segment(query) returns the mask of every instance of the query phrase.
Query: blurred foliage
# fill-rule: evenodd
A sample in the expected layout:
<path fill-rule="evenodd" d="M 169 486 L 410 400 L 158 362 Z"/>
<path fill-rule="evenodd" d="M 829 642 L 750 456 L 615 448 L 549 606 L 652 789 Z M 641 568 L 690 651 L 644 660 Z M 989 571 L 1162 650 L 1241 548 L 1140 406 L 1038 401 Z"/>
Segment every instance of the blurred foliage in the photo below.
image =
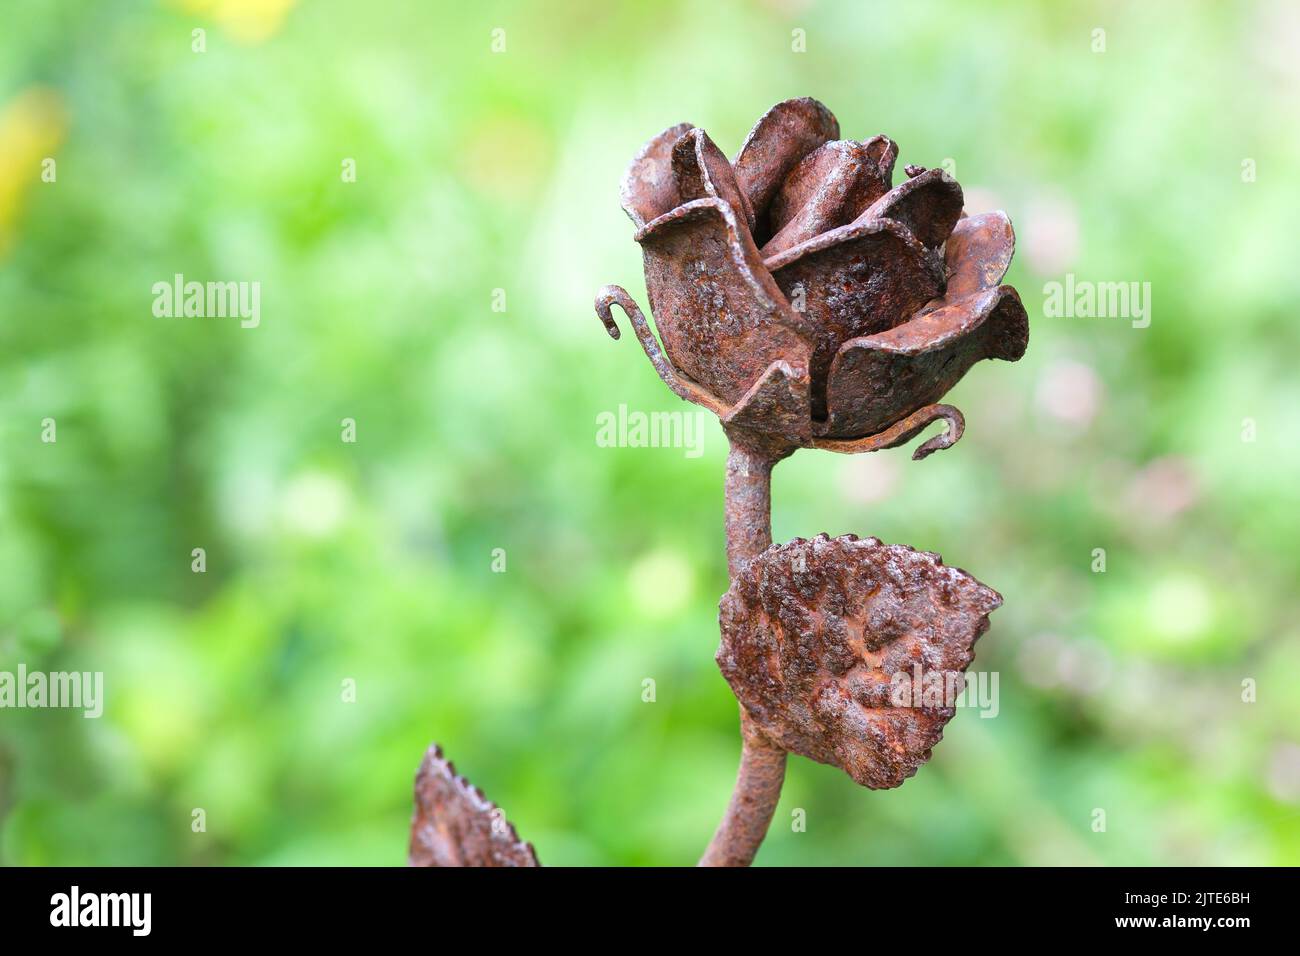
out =
<path fill-rule="evenodd" d="M 597 448 L 595 416 L 616 408 L 680 410 L 630 338 L 611 343 L 591 310 L 596 288 L 619 281 L 645 303 L 638 251 L 616 197 L 623 166 L 645 139 L 682 118 L 704 125 L 728 154 L 768 105 L 797 94 L 822 98 L 850 137 L 889 133 L 907 164 L 954 161 L 971 209 L 1007 208 L 1020 236 L 1010 280 L 1031 310 L 1031 350 L 1019 365 L 983 363 L 951 395 L 970 423 L 958 447 L 919 464 L 901 450 L 855 459 L 802 451 L 775 472 L 776 538 L 854 531 L 938 551 L 1005 595 L 974 666 L 1001 674 L 998 717 L 959 710 L 932 762 L 897 792 L 865 792 L 839 771 L 795 758 L 761 864 L 1300 863 L 1300 529 L 1295 239 L 1300 19 L 1286 2 L 1124 4 L 679 2 L 609 3 L 65 2 L 5 8 L 0 58 L 0 669 L 104 671 L 107 703 L 99 721 L 68 710 L 0 710 L 0 861 L 11 864 L 396 864 L 404 861 L 413 770 L 432 739 L 503 808 L 547 864 L 685 864 L 697 858 L 727 801 L 738 755 L 735 705 L 714 664 L 717 599 L 725 585 L 720 502 L 725 440 L 711 420 L 700 459 L 676 449 Z M 261 282 L 263 322 L 153 317 L 151 285 L 186 278 Z M 1070 273 L 1081 280 L 1150 282 L 1153 323 L 1043 316 L 1044 285 Z M 207 573 L 191 572 L 193 548 L 207 549 Z M 343 418 L 357 422 L 356 444 L 340 441 Z M 207 832 L 191 832 L 192 809 L 206 810 Z"/>

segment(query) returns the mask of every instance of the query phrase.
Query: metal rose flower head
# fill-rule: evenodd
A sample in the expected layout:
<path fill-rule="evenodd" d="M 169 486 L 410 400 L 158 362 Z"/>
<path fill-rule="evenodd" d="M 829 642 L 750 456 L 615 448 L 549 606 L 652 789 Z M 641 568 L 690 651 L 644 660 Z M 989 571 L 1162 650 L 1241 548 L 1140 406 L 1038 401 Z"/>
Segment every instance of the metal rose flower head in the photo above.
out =
<path fill-rule="evenodd" d="M 715 411 L 730 434 L 783 453 L 809 446 L 847 452 L 872 450 L 906 441 L 937 417 L 949 420 L 949 433 L 923 446 L 917 457 L 950 444 L 961 434 L 961 413 L 936 403 L 980 358 L 1018 360 L 1027 348 L 1028 318 L 1015 289 L 999 284 L 1012 258 L 1015 237 L 1005 212 L 964 216 L 962 189 L 945 170 L 908 166 L 904 183 L 892 185 L 898 146 L 884 135 L 861 142 L 840 139 L 836 118 L 818 101 L 802 97 L 777 104 L 757 122 L 730 163 L 704 130 L 683 122 L 652 138 L 633 159 L 622 181 L 622 205 L 638 228 L 634 238 L 643 248 L 646 284 L 663 351 L 632 298 L 615 285 L 601 290 L 595 306 L 612 337 L 619 336 L 610 305 L 622 306 L 660 377 L 680 396 Z"/>

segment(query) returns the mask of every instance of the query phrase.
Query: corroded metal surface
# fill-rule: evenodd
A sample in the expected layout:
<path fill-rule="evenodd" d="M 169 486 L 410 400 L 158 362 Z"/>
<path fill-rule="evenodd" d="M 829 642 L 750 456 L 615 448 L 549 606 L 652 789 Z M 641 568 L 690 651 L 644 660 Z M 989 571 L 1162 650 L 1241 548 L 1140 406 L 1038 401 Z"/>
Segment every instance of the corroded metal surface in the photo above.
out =
<path fill-rule="evenodd" d="M 765 268 L 751 237 L 730 206 L 718 198 L 694 199 L 645 225 L 636 235 L 642 246 L 650 302 L 667 355 L 678 369 L 730 405 L 740 399 L 773 361 L 783 359 L 794 365 L 806 365 L 807 343 L 797 330 L 801 323 Z"/>
<path fill-rule="evenodd" d="M 689 123 L 680 123 L 665 130 L 646 143 L 628 166 L 620 186 L 620 195 L 623 208 L 638 228 L 680 204 L 680 196 L 672 169 L 672 151 L 677 141 L 694 126 Z"/>
<path fill-rule="evenodd" d="M 770 514 L 770 477 L 776 458 L 737 441 L 731 441 L 727 462 L 724 488 L 726 544 L 729 576 L 733 582 L 748 563 L 761 554 L 771 545 Z"/>
<path fill-rule="evenodd" d="M 763 734 L 741 707 L 742 755 L 735 788 L 719 827 L 698 864 L 707 867 L 743 867 L 751 864 L 770 824 L 783 784 L 787 758 L 786 751 Z"/>
<path fill-rule="evenodd" d="M 679 397 L 708 408 L 720 417 L 730 414 L 733 410 L 693 382 L 680 375 L 664 355 L 640 308 L 626 291 L 618 286 L 610 285 L 601 289 L 596 298 L 596 311 L 603 322 L 610 337 L 616 340 L 622 336 L 612 312 L 613 304 L 621 307 L 632 323 L 636 336 L 661 379 Z"/>
<path fill-rule="evenodd" d="M 826 143 L 804 157 L 789 174 L 769 207 L 769 227 L 773 234 L 761 250 L 765 258 L 770 258 L 817 235 L 853 221 L 889 191 L 893 167 L 899 149 L 888 137 L 878 136 L 864 143 L 847 140 L 838 140 Z"/>
<path fill-rule="evenodd" d="M 831 421 L 823 434 L 834 436 L 869 434 L 885 428 L 918 403 L 935 403 L 960 380 L 975 362 L 985 358 L 1019 359 L 1027 347 L 1027 318 L 1015 289 L 1001 285 L 954 303 L 938 302 L 937 307 L 887 331 L 850 340 L 841 346 L 830 367 L 827 401 Z"/>
<path fill-rule="evenodd" d="M 921 460 L 933 453 L 950 447 L 960 439 L 964 432 L 964 415 L 952 405 L 937 404 L 924 407 L 896 423 L 883 431 L 862 439 L 846 440 L 817 438 L 813 442 L 813 447 L 845 454 L 856 454 L 896 447 L 909 441 L 935 421 L 943 421 L 946 425 L 945 431 L 925 441 L 915 449 L 912 456 L 913 460 Z"/>
<path fill-rule="evenodd" d="M 844 769 L 857 783 L 875 789 L 898 787 L 926 761 L 954 712 L 950 697 L 936 703 L 899 696 L 896 675 L 923 682 L 938 674 L 941 686 L 952 687 L 973 659 L 973 644 L 988 627 L 988 615 L 1002 603 L 999 595 L 959 569 L 944 566 L 937 555 L 851 536 L 820 537 L 772 546 L 744 567 L 721 602 L 721 643 L 716 659 L 730 686 L 763 736 L 786 750 Z"/>
<path fill-rule="evenodd" d="M 792 366 L 782 360 L 772 364 L 764 375 L 735 406 L 720 416 L 727 434 L 734 440 L 781 458 L 792 449 L 809 444 L 811 428 L 809 374 L 807 366 Z"/>
<path fill-rule="evenodd" d="M 800 160 L 822 144 L 839 138 L 839 123 L 829 109 L 815 99 L 804 97 L 784 101 L 772 107 L 752 128 L 733 161 L 737 179 L 756 214 L 763 219 L 774 195 L 787 176 Z M 766 227 L 761 221 L 759 228 L 766 232 Z"/>
<path fill-rule="evenodd" d="M 887 219 L 901 223 L 927 247 L 939 246 L 949 236 L 962 213 L 964 198 L 960 185 L 943 169 L 932 169 L 918 173 L 887 193 L 862 214 L 862 220 Z"/>
<path fill-rule="evenodd" d="M 909 163 L 903 183 L 891 184 L 898 146 L 884 135 L 861 142 L 839 139 L 839 123 L 820 102 L 802 97 L 777 104 L 758 121 L 731 164 L 703 130 L 685 122 L 671 127 L 648 142 L 629 165 L 621 190 L 624 207 L 639 229 L 651 307 L 678 395 L 719 413 L 730 433 L 771 451 L 817 446 L 832 439 L 864 451 L 889 446 L 868 440 L 938 400 L 981 358 L 1017 360 L 1028 342 L 1028 317 L 1013 289 L 997 285 L 1010 263 L 1015 237 L 1003 212 L 964 216 L 962 187 L 946 172 Z M 609 324 L 607 299 L 601 317 Z"/>
<path fill-rule="evenodd" d="M 1027 347 L 1028 317 L 1014 289 L 999 285 L 1011 261 L 1015 237 L 1005 213 L 965 214 L 962 187 L 945 171 L 907 163 L 903 183 L 892 185 L 899 146 L 883 135 L 860 142 L 839 139 L 839 122 L 821 103 L 804 97 L 775 105 L 757 122 L 731 164 L 704 130 L 683 122 L 654 137 L 634 158 L 622 182 L 622 200 L 643 250 L 647 290 L 659 338 L 626 290 L 608 285 L 598 295 L 595 308 L 612 338 L 620 337 L 611 307 L 622 307 L 656 372 L 675 394 L 718 414 L 731 445 L 725 484 L 727 557 L 731 586 L 721 604 L 722 641 L 716 660 L 741 703 L 743 750 L 733 797 L 700 864 L 734 866 L 751 863 L 778 804 L 787 751 L 839 766 L 868 788 L 897 787 L 925 761 L 954 710 L 950 699 L 898 700 L 896 676 L 961 677 L 1001 597 L 958 569 L 945 567 L 937 556 L 854 536 L 771 545 L 770 482 L 772 466 L 801 446 L 852 454 L 890 448 L 910 441 L 935 421 L 947 427 L 914 450 L 916 460 L 953 445 L 964 432 L 962 413 L 937 401 L 981 358 L 1017 360 Z"/>
<path fill-rule="evenodd" d="M 535 867 L 539 864 L 531 844 L 522 842 L 500 809 L 464 778 L 457 775 L 451 762 L 445 759 L 439 747 L 434 744 L 426 753 L 415 779 L 415 812 L 411 829 L 409 865 L 424 867 Z"/>
<path fill-rule="evenodd" d="M 997 211 L 979 214 L 960 220 L 954 228 L 945 245 L 947 284 L 945 295 L 946 301 L 959 301 L 998 284 L 1010 265 L 1014 251 L 1015 237 L 1011 223 L 1005 212 Z"/>
<path fill-rule="evenodd" d="M 811 364 L 812 386 L 811 406 L 814 419 L 826 418 L 826 385 L 831 365 L 842 342 L 889 329 L 917 312 L 939 293 L 943 277 L 933 257 L 904 226 L 889 219 L 875 219 L 851 224 L 822 234 L 766 262 L 786 296 L 802 293 L 806 314 L 813 324 L 815 345 Z"/>
<path fill-rule="evenodd" d="M 734 171 L 725 156 L 704 130 L 696 128 L 683 135 L 673 147 L 672 164 L 680 201 L 684 203 L 695 199 L 714 198 L 724 201 L 741 214 L 748 229 L 752 232 L 755 224 L 754 213 L 746 195 L 740 190 Z"/>

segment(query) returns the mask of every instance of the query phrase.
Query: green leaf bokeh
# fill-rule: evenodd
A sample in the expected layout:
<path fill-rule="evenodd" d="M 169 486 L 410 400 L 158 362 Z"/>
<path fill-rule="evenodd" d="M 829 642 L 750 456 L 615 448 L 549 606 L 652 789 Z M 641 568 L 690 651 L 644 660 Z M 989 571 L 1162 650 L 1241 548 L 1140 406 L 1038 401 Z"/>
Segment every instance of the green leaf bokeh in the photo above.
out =
<path fill-rule="evenodd" d="M 404 861 L 413 772 L 431 739 L 501 806 L 546 864 L 680 864 L 694 861 L 723 811 L 738 760 L 735 704 L 714 664 L 717 600 L 726 584 L 720 505 L 725 439 L 709 420 L 700 458 L 676 449 L 598 447 L 595 417 L 618 408 L 681 411 L 629 336 L 611 343 L 591 310 L 595 290 L 616 281 L 645 304 L 639 255 L 616 195 L 624 165 L 647 137 L 684 118 L 704 126 L 729 155 L 768 105 L 797 94 L 823 99 L 849 136 L 891 135 L 904 163 L 954 163 L 971 209 L 1006 208 L 1020 237 L 1010 277 L 1031 313 L 1031 349 L 1020 364 L 982 363 L 949 396 L 969 421 L 959 446 L 918 464 L 902 449 L 856 459 L 803 451 L 775 472 L 774 536 L 856 532 L 939 552 L 1004 594 L 973 666 L 1001 675 L 998 717 L 960 710 L 931 762 L 899 791 L 865 792 L 839 771 L 795 758 L 760 864 L 1252 864 L 1300 862 L 1300 535 L 1295 230 L 1300 221 L 1297 20 L 1285 3 L 1054 4 L 698 2 L 596 3 L 68 2 L 0 15 L 0 669 L 104 671 L 107 709 L 98 721 L 62 710 L 0 710 L 0 861 L 9 864 L 398 864 Z M 187 278 L 260 282 L 262 322 L 153 316 L 152 283 Z M 1044 315 L 1045 286 L 1065 277 L 1151 283 L 1151 323 Z M 57 181 L 41 181 L 43 158 L 56 158 Z M 195 547 L 206 549 L 207 572 L 190 571 Z"/>

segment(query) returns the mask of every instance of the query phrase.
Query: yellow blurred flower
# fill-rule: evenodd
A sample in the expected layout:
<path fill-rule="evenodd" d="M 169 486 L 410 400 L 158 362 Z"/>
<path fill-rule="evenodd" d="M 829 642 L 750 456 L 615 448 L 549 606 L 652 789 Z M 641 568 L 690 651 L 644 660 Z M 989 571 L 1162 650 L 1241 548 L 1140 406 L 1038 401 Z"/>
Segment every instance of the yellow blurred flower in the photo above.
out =
<path fill-rule="evenodd" d="M 46 88 L 32 87 L 20 93 L 0 110 L 0 259 L 7 254 L 15 238 L 18 219 L 28 190 L 42 181 L 45 160 L 50 159 L 66 137 L 67 115 L 62 97 L 56 91 Z"/>
<path fill-rule="evenodd" d="M 297 0 L 170 0 L 171 4 L 189 14 L 209 18 L 238 41 L 251 44 L 266 41 L 278 33 Z"/>

